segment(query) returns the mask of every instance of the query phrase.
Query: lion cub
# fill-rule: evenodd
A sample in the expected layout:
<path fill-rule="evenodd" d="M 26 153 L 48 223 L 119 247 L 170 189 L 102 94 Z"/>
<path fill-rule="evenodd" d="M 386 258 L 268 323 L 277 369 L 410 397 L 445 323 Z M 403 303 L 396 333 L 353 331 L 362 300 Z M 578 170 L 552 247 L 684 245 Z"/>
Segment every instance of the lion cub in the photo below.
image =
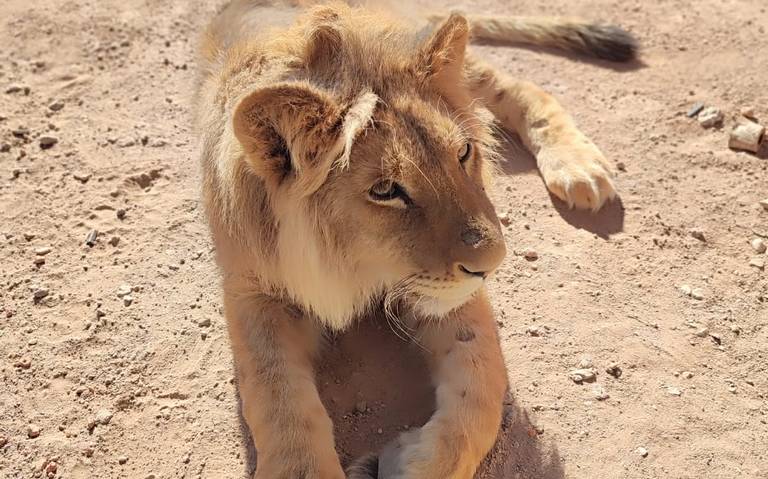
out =
<path fill-rule="evenodd" d="M 268 31 L 256 25 L 271 14 L 260 0 L 237 0 L 227 6 L 211 24 L 204 42 L 196 121 L 201 138 L 204 200 L 223 278 L 224 302 L 245 418 L 258 450 L 257 479 L 346 478 L 335 450 L 332 424 L 314 386 L 313 364 L 324 329 L 343 330 L 372 308 L 383 307 L 413 328 L 426 351 L 436 387 L 436 412 L 422 428 L 404 434 L 379 457 L 362 459 L 350 469 L 348 477 L 427 478 L 470 478 L 495 441 L 508 379 L 484 282 L 503 261 L 505 246 L 495 210 L 487 195 L 495 146 L 491 125 L 493 117 L 519 136 L 535 156 L 546 187 L 569 205 L 596 210 L 614 195 L 609 163 L 554 99 L 533 85 L 506 77 L 468 54 L 469 36 L 570 48 L 617 60 L 631 59 L 635 50 L 631 37 L 617 28 L 542 19 L 464 17 L 454 13 L 435 22 L 430 30 L 411 28 L 382 14 L 335 3 L 309 9 L 285 29 Z"/>

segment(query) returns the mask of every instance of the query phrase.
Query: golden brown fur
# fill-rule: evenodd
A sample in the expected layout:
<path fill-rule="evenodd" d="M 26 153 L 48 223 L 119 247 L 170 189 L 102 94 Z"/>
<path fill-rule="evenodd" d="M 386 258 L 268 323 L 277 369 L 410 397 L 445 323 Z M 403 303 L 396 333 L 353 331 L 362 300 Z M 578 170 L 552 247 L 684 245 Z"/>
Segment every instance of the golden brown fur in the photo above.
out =
<path fill-rule="evenodd" d="M 226 7 L 212 23 L 204 40 L 196 118 L 201 141 L 204 200 L 223 278 L 225 308 L 245 416 L 259 453 L 256 478 L 470 478 L 496 437 L 507 380 L 492 313 L 484 291 L 484 280 L 501 262 L 506 251 L 497 218 L 487 194 L 495 155 L 491 115 L 517 134 L 535 155 L 546 186 L 556 195 L 576 207 L 596 209 L 614 195 L 609 166 L 600 152 L 578 129 L 556 101 L 531 84 L 507 78 L 467 54 L 470 29 L 489 38 L 503 30 L 513 40 L 536 41 L 562 37 L 568 30 L 542 22 L 489 24 L 481 19 L 473 26 L 456 13 L 430 29 L 417 29 L 379 12 L 334 3 L 314 7 L 280 30 L 269 30 L 259 22 L 266 14 L 272 21 L 282 12 L 263 13 L 275 5 L 255 0 L 238 0 Z M 343 330 L 372 307 L 383 307 L 390 316 L 411 328 L 427 353 L 437 391 L 437 410 L 425 427 L 405 434 L 369 462 L 362 458 L 345 477 L 336 455 L 331 423 L 315 389 L 312 366 L 324 328 Z M 536 24 L 537 35 L 512 35 Z"/>

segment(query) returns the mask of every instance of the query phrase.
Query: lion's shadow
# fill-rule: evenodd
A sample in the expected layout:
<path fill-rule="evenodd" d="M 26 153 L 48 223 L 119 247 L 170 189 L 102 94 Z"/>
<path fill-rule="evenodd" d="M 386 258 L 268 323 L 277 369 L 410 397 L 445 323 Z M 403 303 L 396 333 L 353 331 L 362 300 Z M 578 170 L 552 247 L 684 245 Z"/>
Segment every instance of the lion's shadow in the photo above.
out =
<path fill-rule="evenodd" d="M 390 440 L 406 429 L 425 424 L 434 408 L 434 395 L 426 366 L 417 346 L 405 339 L 407 331 L 398 330 L 396 335 L 381 318 L 366 318 L 350 331 L 332 338 L 318 367 L 317 382 L 321 397 L 334 423 L 337 446 L 343 465 L 364 454 L 377 451 Z M 509 394 L 505 403 L 504 418 L 497 442 L 476 475 L 476 479 L 564 479 L 564 471 L 556 446 L 545 441 L 531 421 L 527 411 Z M 240 413 L 241 430 L 246 444 L 246 476 L 251 477 L 256 467 L 257 455 L 243 418 Z"/>

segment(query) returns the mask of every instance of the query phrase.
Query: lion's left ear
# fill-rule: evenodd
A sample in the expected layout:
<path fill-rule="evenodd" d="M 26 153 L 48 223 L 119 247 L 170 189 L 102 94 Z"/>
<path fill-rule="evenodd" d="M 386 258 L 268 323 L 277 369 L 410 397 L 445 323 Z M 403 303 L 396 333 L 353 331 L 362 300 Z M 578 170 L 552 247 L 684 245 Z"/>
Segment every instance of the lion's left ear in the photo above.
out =
<path fill-rule="evenodd" d="M 453 13 L 441 24 L 436 29 L 422 47 L 417 55 L 415 67 L 417 73 L 429 82 L 436 83 L 448 82 L 458 80 L 462 72 L 470 31 L 467 19 L 461 14 Z"/>

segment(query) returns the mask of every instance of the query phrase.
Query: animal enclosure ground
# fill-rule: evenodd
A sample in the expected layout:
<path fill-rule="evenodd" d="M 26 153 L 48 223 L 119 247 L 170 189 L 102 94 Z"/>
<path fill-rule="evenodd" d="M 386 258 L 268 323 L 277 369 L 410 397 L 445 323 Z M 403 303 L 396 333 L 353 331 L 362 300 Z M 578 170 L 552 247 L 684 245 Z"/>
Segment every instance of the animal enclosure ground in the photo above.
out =
<path fill-rule="evenodd" d="M 507 73 L 534 81 L 557 96 L 617 167 L 621 199 L 596 215 L 568 211 L 547 194 L 530 158 L 509 146 L 495 196 L 498 211 L 510 219 L 505 231 L 509 256 L 490 284 L 512 388 L 506 423 L 507 439 L 489 465 L 498 477 L 556 479 L 628 478 L 768 478 L 768 274 L 749 263 L 760 257 L 749 241 L 768 234 L 768 213 L 757 202 L 768 198 L 768 162 L 765 148 L 757 156 L 727 149 L 727 130 L 742 107 L 752 107 L 763 124 L 768 123 L 768 6 L 761 0 L 527 1 L 482 0 L 461 4 L 465 9 L 499 14 L 572 15 L 618 23 L 632 31 L 643 45 L 642 63 L 622 66 L 528 49 L 485 45 L 474 49 Z M 0 477 L 244 478 L 253 461 L 240 425 L 232 366 L 213 256 L 200 210 L 198 168 L 190 112 L 196 39 L 218 2 L 198 0 L 6 0 L 0 20 Z M 320 389 L 337 422 L 341 455 L 353 455 L 423 421 L 429 407 L 412 408 L 411 398 L 429 402 L 429 392 L 412 384 L 420 369 L 417 355 L 387 334 L 386 325 L 363 325 L 355 331 L 366 343 L 334 338 L 346 350 L 333 352 L 321 370 Z M 724 128 L 705 129 L 684 115 L 696 101 L 721 108 L 726 115 Z M 576 384 L 568 374 L 581 366 L 597 370 L 596 382 Z M 460 4 L 420 1 L 423 6 L 443 9 Z M 84 243 L 90 231 L 99 231 L 91 248 Z M 535 262 L 523 258 L 529 249 L 538 253 Z"/>

